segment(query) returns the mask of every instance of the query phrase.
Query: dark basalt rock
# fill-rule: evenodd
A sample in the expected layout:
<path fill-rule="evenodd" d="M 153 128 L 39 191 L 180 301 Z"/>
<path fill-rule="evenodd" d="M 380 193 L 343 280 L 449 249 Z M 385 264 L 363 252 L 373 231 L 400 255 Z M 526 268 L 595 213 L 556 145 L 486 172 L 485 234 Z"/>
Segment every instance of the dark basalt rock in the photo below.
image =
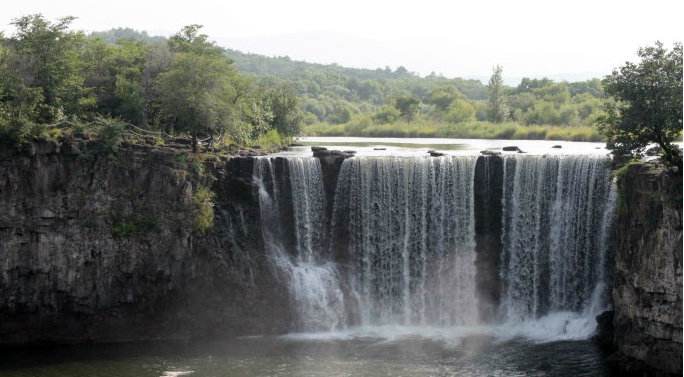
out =
<path fill-rule="evenodd" d="M 612 340 L 617 351 L 613 358 L 620 361 L 621 368 L 630 371 L 638 371 L 644 366 L 649 370 L 648 375 L 682 375 L 682 176 L 654 163 L 629 164 L 618 180 L 619 196 L 616 223 L 616 247 L 614 281 L 612 293 L 614 312 Z"/>
<path fill-rule="evenodd" d="M 432 157 L 440 157 L 445 155 L 444 153 L 435 151 L 433 150 L 428 150 L 427 153 Z"/>
<path fill-rule="evenodd" d="M 337 180 L 341 166 L 344 160 L 353 156 L 357 152 L 353 151 L 328 150 L 325 148 L 314 151 L 313 155 L 320 160 L 323 179 L 324 189 L 326 197 L 326 219 L 330 220 L 332 216 L 332 205 L 334 201 L 334 196 L 337 183 Z"/>
<path fill-rule="evenodd" d="M 602 313 L 596 317 L 597 326 L 597 330 L 596 335 L 592 338 L 594 342 L 600 346 L 603 350 L 608 351 L 614 351 L 613 336 L 614 333 L 613 322 L 615 312 L 611 310 Z"/>
<path fill-rule="evenodd" d="M 240 150 L 238 153 L 239 156 L 244 157 L 255 157 L 260 155 L 260 153 L 254 150 L 250 150 Z"/>
<path fill-rule="evenodd" d="M 318 152 L 327 151 L 327 148 L 323 147 L 315 146 L 311 146 L 311 151 L 314 153 Z"/>
<path fill-rule="evenodd" d="M 185 160 L 187 154 L 168 148 L 123 144 L 118 154 L 112 157 L 90 152 L 91 142 L 76 141 L 58 146 L 35 144 L 30 154 L 15 150 L 10 158 L 0 158 L 0 241 L 0 344 L 107 342 L 235 336 L 254 333 L 280 333 L 288 330 L 290 321 L 289 298 L 285 295 L 264 254 L 257 189 L 252 179 L 254 158 L 208 159 L 201 173 Z M 195 231 L 193 194 L 201 185 L 214 192 L 214 226 L 205 233 Z M 88 158 L 74 157 L 81 150 Z M 283 308 L 275 314 L 273 307 Z"/>
<path fill-rule="evenodd" d="M 503 160 L 500 156 L 490 155 L 488 156 L 479 156 L 476 162 L 474 182 L 474 208 L 476 252 L 476 286 L 478 297 L 480 318 L 484 321 L 489 322 L 494 321 L 500 301 L 500 296 L 502 289 L 502 284 L 499 273 L 499 265 L 501 260 L 502 244 L 502 217 L 503 210 L 502 205 L 504 180 L 503 179 Z"/>
<path fill-rule="evenodd" d="M 501 149 L 504 151 L 519 152 L 520 150 L 520 148 L 516 146 L 505 146 Z"/>
<path fill-rule="evenodd" d="M 480 154 L 487 156 L 497 156 L 501 155 L 501 152 L 490 150 L 484 150 L 480 151 Z"/>
<path fill-rule="evenodd" d="M 317 158 L 334 158 L 332 159 L 339 158 L 343 159 L 353 157 L 356 152 L 354 151 L 327 150 L 325 147 L 321 149 L 317 149 L 313 151 L 313 156 Z"/>
<path fill-rule="evenodd" d="M 562 147 L 562 145 L 554 145 L 550 148 L 557 149 L 561 149 Z"/>

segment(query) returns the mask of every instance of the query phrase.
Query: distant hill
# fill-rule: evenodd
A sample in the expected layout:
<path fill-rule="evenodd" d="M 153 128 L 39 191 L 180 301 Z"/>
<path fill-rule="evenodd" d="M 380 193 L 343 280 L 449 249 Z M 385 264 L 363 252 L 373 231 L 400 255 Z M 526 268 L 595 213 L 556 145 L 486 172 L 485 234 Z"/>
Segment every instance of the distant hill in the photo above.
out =
<path fill-rule="evenodd" d="M 322 76 L 328 76 L 329 81 L 334 81 L 338 85 L 348 81 L 355 82 L 361 82 L 370 80 L 399 83 L 403 82 L 400 86 L 420 96 L 425 88 L 437 85 L 453 85 L 469 99 L 479 100 L 487 98 L 487 88 L 481 81 L 474 79 L 463 79 L 459 78 L 451 79 L 436 75 L 421 77 L 402 67 L 392 70 L 388 67 L 373 69 L 347 68 L 334 64 L 322 64 L 293 60 L 288 57 L 268 57 L 263 55 L 246 53 L 226 48 L 227 55 L 233 59 L 236 65 L 241 71 L 259 76 L 271 76 L 289 80 L 312 79 L 321 82 Z M 361 97 L 364 93 L 356 93 Z M 350 91 L 355 91 L 353 85 Z"/>
<path fill-rule="evenodd" d="M 475 79 L 449 78 L 434 74 L 422 77 L 401 66 L 393 70 L 388 67 L 373 69 L 349 68 L 334 64 L 320 64 L 294 60 L 288 57 L 271 57 L 224 48 L 225 53 L 242 73 L 252 76 L 258 84 L 268 86 L 274 83 L 285 83 L 291 86 L 297 94 L 305 125 L 350 125 L 344 134 L 353 134 L 371 124 L 382 125 L 386 128 L 397 128 L 386 124 L 397 122 L 399 115 L 414 122 L 426 121 L 441 125 L 490 120 L 487 110 L 488 89 L 481 79 L 488 82 L 488 78 Z M 600 112 L 603 93 L 600 81 L 596 79 L 571 83 L 554 81 L 547 78 L 539 79 L 522 78 L 517 86 L 503 86 L 507 99 L 507 119 L 523 125 L 591 126 Z M 164 37 L 153 36 L 126 27 L 91 34 L 114 44 L 119 39 L 131 39 L 149 43 L 158 43 L 164 41 Z M 322 127 L 326 132 L 333 129 Z"/>

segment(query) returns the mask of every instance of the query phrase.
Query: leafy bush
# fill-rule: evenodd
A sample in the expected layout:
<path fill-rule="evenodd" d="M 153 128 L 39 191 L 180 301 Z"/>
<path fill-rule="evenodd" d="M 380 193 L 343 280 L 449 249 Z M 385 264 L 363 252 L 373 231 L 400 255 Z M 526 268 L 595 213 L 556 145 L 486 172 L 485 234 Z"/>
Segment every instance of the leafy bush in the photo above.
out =
<path fill-rule="evenodd" d="M 267 150 L 271 150 L 284 145 L 286 142 L 284 138 L 280 134 L 276 129 L 272 129 L 257 138 L 256 143 L 258 145 L 262 148 Z"/>
<path fill-rule="evenodd" d="M 96 138 L 100 141 L 102 151 L 107 154 L 114 154 L 116 153 L 123 139 L 123 133 L 126 128 L 126 124 L 116 120 L 108 118 L 98 118 L 93 124 L 95 131 Z"/>
<path fill-rule="evenodd" d="M 213 201 L 214 197 L 214 192 L 203 186 L 199 186 L 193 195 L 193 203 L 195 207 L 194 226 L 195 231 L 204 234 L 212 228 L 214 224 L 214 205 Z"/>

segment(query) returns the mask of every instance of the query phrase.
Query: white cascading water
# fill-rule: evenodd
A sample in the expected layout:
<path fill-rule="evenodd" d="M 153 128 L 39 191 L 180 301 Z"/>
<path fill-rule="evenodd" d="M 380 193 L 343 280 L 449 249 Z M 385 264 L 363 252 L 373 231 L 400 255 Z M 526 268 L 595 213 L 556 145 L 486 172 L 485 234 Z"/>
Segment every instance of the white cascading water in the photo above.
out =
<path fill-rule="evenodd" d="M 338 180 L 334 212 L 335 226 L 340 226 L 339 218 L 343 215 L 349 228 L 348 255 L 352 256 L 349 278 L 361 325 L 420 325 L 443 326 L 477 324 L 477 304 L 475 294 L 473 183 L 476 157 L 411 158 L 393 157 L 353 158 L 344 161 Z"/>
<path fill-rule="evenodd" d="M 501 323 L 484 329 L 479 324 L 476 292 L 474 191 L 476 156 L 418 157 L 358 157 L 345 159 L 338 176 L 329 230 L 320 161 L 315 158 L 289 157 L 284 164 L 286 171 L 276 173 L 274 159 L 261 157 L 255 162 L 254 177 L 259 186 L 263 240 L 279 273 L 285 277 L 295 305 L 299 331 L 327 331 L 344 329 L 351 324 L 360 324 L 363 328 L 390 325 L 479 329 L 503 338 L 521 336 L 539 340 L 585 339 L 595 330 L 595 316 L 607 307 L 606 253 L 609 248 L 616 192 L 610 180 L 609 158 L 599 156 L 511 156 L 503 156 L 502 241 L 500 276 L 504 286 L 499 310 Z M 283 208 L 292 211 L 291 219 L 280 213 Z M 324 245 L 324 235 L 331 235 L 330 245 Z M 279 187 L 291 191 L 284 196 Z"/>
<path fill-rule="evenodd" d="M 615 196 L 610 180 L 610 159 L 600 156 L 507 156 L 504 161 L 503 242 L 501 277 L 505 287 L 501 305 L 501 313 L 505 322 L 530 326 L 533 332 L 543 331 L 545 336 L 572 337 L 586 337 L 595 330 L 595 317 L 605 306 L 605 258 L 608 230 L 612 221 Z"/>
<path fill-rule="evenodd" d="M 330 331 L 344 325 L 344 303 L 337 269 L 334 263 L 323 259 L 319 254 L 322 249 L 321 238 L 324 231 L 325 202 L 320 163 L 316 158 L 289 158 L 287 162 L 289 181 L 291 191 L 293 219 L 283 219 L 280 215 L 280 197 L 273 162 L 269 157 L 255 160 L 254 177 L 259 186 L 259 197 L 263 239 L 276 267 L 287 279 L 295 305 L 300 330 L 309 331 Z M 295 249 L 289 252 L 284 247 L 282 221 L 294 221 Z"/>

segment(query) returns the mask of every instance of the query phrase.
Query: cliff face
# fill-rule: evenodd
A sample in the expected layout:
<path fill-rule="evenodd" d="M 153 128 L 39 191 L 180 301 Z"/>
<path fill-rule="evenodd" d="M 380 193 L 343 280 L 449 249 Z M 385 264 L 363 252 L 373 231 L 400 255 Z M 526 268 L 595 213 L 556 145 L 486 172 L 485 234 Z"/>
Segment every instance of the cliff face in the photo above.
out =
<path fill-rule="evenodd" d="M 626 369 L 638 367 L 681 375 L 682 371 L 682 177 L 674 175 L 653 164 L 638 164 L 628 166 L 619 181 L 619 199 L 616 223 L 616 239 L 615 276 L 613 295 L 615 313 L 613 321 L 614 330 L 613 341 Z"/>
<path fill-rule="evenodd" d="M 88 152 L 88 143 L 61 145 L 42 142 L 21 150 L 0 150 L 0 340 L 0 344 L 46 342 L 118 341 L 163 338 L 183 338 L 277 332 L 285 331 L 289 321 L 288 310 L 273 312 L 272 307 L 288 308 L 288 299 L 264 255 L 259 224 L 258 198 L 251 178 L 253 159 L 247 158 L 193 162 L 185 152 L 142 146 L 126 146 L 114 157 Z M 214 226 L 204 232 L 195 228 L 198 206 L 195 197 L 202 186 L 214 192 Z"/>

